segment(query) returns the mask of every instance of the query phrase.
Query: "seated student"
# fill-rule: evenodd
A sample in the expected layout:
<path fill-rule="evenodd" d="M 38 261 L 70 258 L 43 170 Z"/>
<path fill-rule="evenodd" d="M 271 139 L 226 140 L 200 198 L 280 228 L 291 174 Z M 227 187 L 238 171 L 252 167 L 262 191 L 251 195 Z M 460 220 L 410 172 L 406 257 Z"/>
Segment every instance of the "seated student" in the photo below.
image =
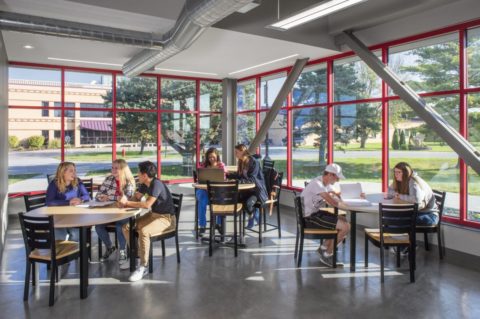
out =
<path fill-rule="evenodd" d="M 156 178 L 157 167 L 150 161 L 146 161 L 138 164 L 139 172 L 138 171 L 139 187 L 132 200 L 128 200 L 125 195 L 119 199 L 119 203 L 124 207 L 140 208 L 151 209 L 148 213 L 136 219 L 136 230 L 138 234 L 138 254 L 140 257 L 140 266 L 133 272 L 129 278 L 130 281 L 137 281 L 142 279 L 148 272 L 147 265 L 148 265 L 150 244 L 150 234 L 156 235 L 173 230 L 176 224 L 175 211 L 172 197 L 170 192 L 166 185 Z M 127 241 L 129 240 L 129 222 L 123 226 L 122 230 Z M 129 262 L 126 262 L 119 266 L 122 269 L 129 269 Z M 145 202 L 140 200 L 147 194 Z"/>
<path fill-rule="evenodd" d="M 340 194 L 336 192 L 332 186 L 340 179 L 345 178 L 339 165 L 335 164 L 328 164 L 325 169 L 323 175 L 312 180 L 305 188 L 301 194 L 304 201 L 304 210 L 306 227 L 313 228 L 319 228 L 334 229 L 338 230 L 337 243 L 340 244 L 350 231 L 350 225 L 344 216 L 338 216 L 322 210 L 328 204 L 334 207 L 338 207 L 339 199 Z M 327 240 L 324 244 L 319 247 L 318 251 L 320 254 L 320 261 L 328 266 L 332 267 L 333 246 L 334 240 Z M 342 266 L 341 262 L 336 265 Z"/>
<path fill-rule="evenodd" d="M 246 210 L 249 215 L 249 219 L 247 228 L 250 228 L 254 226 L 254 220 L 258 221 L 258 211 L 255 212 L 254 204 L 258 201 L 263 205 L 268 199 L 263 173 L 259 162 L 248 152 L 248 148 L 243 144 L 239 144 L 235 146 L 235 155 L 238 160 L 237 163 L 237 172 L 227 174 L 228 178 L 238 179 L 242 183 L 254 183 L 256 187 L 250 191 L 243 191 L 239 193 L 239 199 L 245 206 Z"/>
<path fill-rule="evenodd" d="M 133 196 L 135 188 L 135 181 L 130 169 L 126 161 L 122 159 L 118 159 L 112 162 L 111 175 L 106 178 L 100 187 L 96 195 L 96 201 L 116 201 L 124 195 L 128 198 Z M 122 232 L 122 226 L 127 223 L 129 218 L 115 222 L 117 236 L 119 243 L 119 264 L 123 264 L 127 260 L 126 247 L 126 240 Z M 96 225 L 95 229 L 99 237 L 106 246 L 107 248 L 102 258 L 102 261 L 107 260 L 115 250 L 115 248 L 106 229 L 106 225 Z"/>
<path fill-rule="evenodd" d="M 60 206 L 77 205 L 85 201 L 90 200 L 90 196 L 84 185 L 76 175 L 76 168 L 74 163 L 70 162 L 62 162 L 58 166 L 54 180 L 51 181 L 47 188 L 46 201 L 46 206 Z M 74 228 L 60 228 L 55 230 L 55 237 L 59 240 L 78 240 L 78 230 Z"/>
<path fill-rule="evenodd" d="M 430 186 L 414 172 L 410 165 L 404 162 L 400 162 L 394 166 L 394 177 L 392 183 L 388 189 L 388 196 L 402 200 L 411 203 L 417 203 L 418 205 L 417 225 L 427 226 L 436 225 L 439 220 L 438 209 L 433 192 Z"/>
<path fill-rule="evenodd" d="M 198 213 L 199 233 L 201 234 L 205 233 L 206 229 L 206 209 L 209 202 L 208 198 L 208 194 L 206 190 L 202 190 L 198 189 L 196 192 L 196 196 L 198 203 Z M 203 163 L 200 163 L 199 167 L 204 168 L 217 168 L 222 169 L 227 173 L 224 163 L 220 160 L 220 156 L 218 151 L 215 147 L 211 147 L 206 151 L 205 156 Z M 220 223 L 220 217 L 217 217 L 217 227 Z"/>

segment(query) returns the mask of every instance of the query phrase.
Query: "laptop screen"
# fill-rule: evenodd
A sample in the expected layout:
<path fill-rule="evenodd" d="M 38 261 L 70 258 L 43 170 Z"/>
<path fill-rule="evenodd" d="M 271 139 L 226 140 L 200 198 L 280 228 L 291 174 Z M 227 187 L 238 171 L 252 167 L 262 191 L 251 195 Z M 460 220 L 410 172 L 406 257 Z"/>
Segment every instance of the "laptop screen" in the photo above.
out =
<path fill-rule="evenodd" d="M 225 174 L 223 169 L 217 168 L 198 168 L 197 172 L 198 176 L 198 183 L 202 184 L 206 184 L 207 181 L 216 182 L 223 182 L 225 179 Z"/>

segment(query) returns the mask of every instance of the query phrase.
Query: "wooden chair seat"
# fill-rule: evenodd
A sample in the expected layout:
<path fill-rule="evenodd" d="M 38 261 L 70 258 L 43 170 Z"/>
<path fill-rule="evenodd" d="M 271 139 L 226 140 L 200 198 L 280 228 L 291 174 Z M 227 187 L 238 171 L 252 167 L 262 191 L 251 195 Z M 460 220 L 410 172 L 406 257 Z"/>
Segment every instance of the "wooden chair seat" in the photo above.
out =
<path fill-rule="evenodd" d="M 309 228 L 305 228 L 304 230 L 304 234 L 315 235 L 326 235 L 330 234 L 333 235 L 338 233 L 338 231 L 336 230 L 323 229 Z"/>
<path fill-rule="evenodd" d="M 409 237 L 407 233 L 402 234 L 398 234 L 384 233 L 384 244 L 391 245 L 392 245 L 403 244 L 401 245 L 409 244 Z M 365 229 L 365 232 L 367 236 L 376 241 L 380 242 L 380 230 L 378 229 Z"/>
<path fill-rule="evenodd" d="M 172 224 L 171 227 L 173 228 L 167 229 L 159 233 L 155 233 L 150 235 L 150 237 L 162 236 L 167 234 L 170 233 L 175 233 L 176 229 L 175 228 L 175 224 Z"/>
<path fill-rule="evenodd" d="M 79 253 L 79 246 L 78 242 L 57 240 L 55 241 L 56 253 L 56 258 L 57 260 L 76 253 Z M 29 258 L 40 260 L 45 260 L 47 261 L 51 259 L 51 253 L 50 249 L 35 249 L 30 253 Z"/>
<path fill-rule="evenodd" d="M 213 204 L 212 207 L 212 212 L 215 214 L 221 214 L 223 215 L 234 214 L 234 205 L 221 205 Z M 240 203 L 237 204 L 237 209 L 236 213 L 239 213 L 242 209 L 243 205 Z"/>

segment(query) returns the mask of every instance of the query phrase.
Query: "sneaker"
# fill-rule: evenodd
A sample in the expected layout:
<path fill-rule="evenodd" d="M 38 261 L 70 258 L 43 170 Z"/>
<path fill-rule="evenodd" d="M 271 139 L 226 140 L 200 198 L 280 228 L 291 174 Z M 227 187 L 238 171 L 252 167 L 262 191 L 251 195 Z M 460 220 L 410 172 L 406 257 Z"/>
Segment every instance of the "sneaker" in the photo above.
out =
<path fill-rule="evenodd" d="M 327 248 L 326 246 L 322 245 L 317 249 L 317 253 L 321 254 L 326 252 Z"/>
<path fill-rule="evenodd" d="M 141 280 L 144 276 L 148 274 L 148 270 L 146 266 L 140 266 L 130 275 L 129 280 L 129 281 L 133 282 Z"/>
<path fill-rule="evenodd" d="M 198 231 L 200 236 L 204 234 L 205 234 L 206 230 L 206 227 L 199 227 L 199 230 Z"/>
<path fill-rule="evenodd" d="M 130 260 L 128 257 L 125 262 L 119 265 L 121 266 L 119 268 L 122 270 L 126 270 L 130 269 Z"/>
<path fill-rule="evenodd" d="M 119 250 L 119 258 L 118 263 L 121 265 L 127 262 L 128 260 L 127 255 L 125 250 Z"/>
<path fill-rule="evenodd" d="M 223 235 L 223 230 L 220 224 L 215 224 L 215 229 L 220 233 L 218 234 Z"/>
<path fill-rule="evenodd" d="M 328 256 L 330 255 L 327 253 L 324 253 L 320 254 L 320 261 L 325 265 L 329 267 L 332 267 L 332 257 L 333 255 Z"/>
<path fill-rule="evenodd" d="M 101 258 L 101 262 L 103 262 L 109 259 L 109 257 L 113 254 L 116 249 L 113 245 L 112 247 L 106 249 L 105 253 L 104 254 Z"/>

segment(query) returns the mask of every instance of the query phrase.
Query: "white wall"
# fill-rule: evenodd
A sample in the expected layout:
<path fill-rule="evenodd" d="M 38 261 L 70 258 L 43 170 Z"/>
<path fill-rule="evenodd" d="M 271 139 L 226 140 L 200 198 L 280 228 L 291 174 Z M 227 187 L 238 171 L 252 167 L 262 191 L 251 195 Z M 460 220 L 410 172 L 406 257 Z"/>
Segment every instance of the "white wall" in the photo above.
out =
<path fill-rule="evenodd" d="M 7 194 L 8 188 L 8 72 L 7 57 L 2 35 L 0 31 L 0 261 L 2 255 L 8 218 L 7 217 L 7 210 L 8 198 Z"/>

